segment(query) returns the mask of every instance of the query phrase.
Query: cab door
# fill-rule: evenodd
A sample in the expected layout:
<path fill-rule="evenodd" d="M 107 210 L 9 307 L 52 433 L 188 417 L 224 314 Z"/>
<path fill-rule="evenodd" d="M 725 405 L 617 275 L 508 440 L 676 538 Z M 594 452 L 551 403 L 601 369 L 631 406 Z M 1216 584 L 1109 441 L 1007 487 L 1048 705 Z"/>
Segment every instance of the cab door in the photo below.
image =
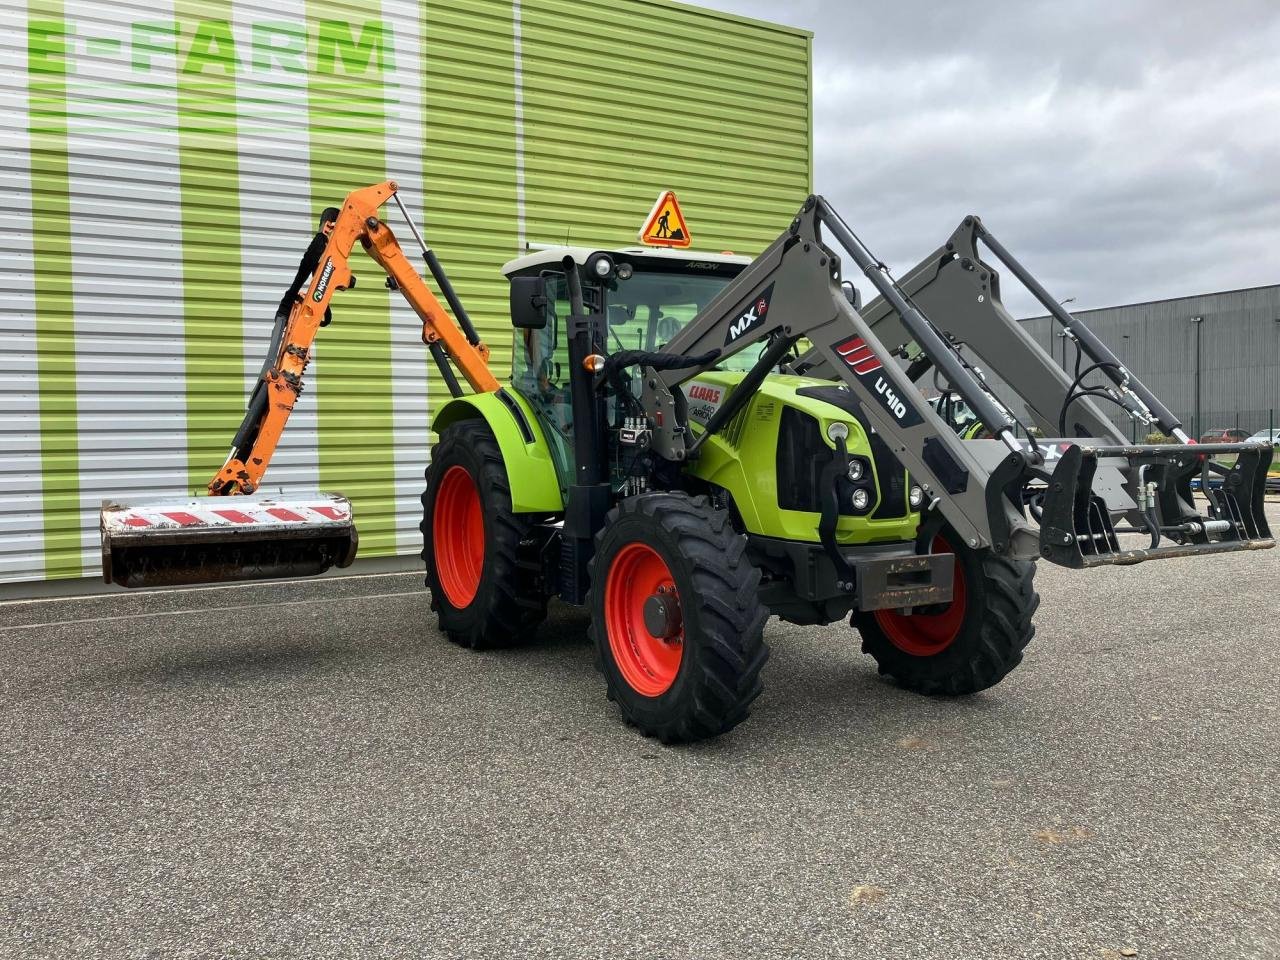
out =
<path fill-rule="evenodd" d="M 547 437 L 562 494 L 568 489 L 574 470 L 573 418 L 570 383 L 571 374 L 566 324 L 570 311 L 567 282 L 563 273 L 558 271 L 542 271 L 547 299 L 547 323 L 542 329 L 514 329 L 511 377 L 512 387 L 528 401 Z"/>

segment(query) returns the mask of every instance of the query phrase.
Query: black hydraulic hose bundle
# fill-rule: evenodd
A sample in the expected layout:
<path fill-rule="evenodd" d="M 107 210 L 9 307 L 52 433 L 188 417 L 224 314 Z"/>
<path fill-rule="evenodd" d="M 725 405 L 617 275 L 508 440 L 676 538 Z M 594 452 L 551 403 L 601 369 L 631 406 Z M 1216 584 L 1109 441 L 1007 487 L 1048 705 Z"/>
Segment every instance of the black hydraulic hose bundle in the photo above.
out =
<path fill-rule="evenodd" d="M 1161 524 L 1158 507 L 1158 502 L 1154 500 L 1147 509 L 1144 514 L 1149 525 L 1151 538 L 1150 549 L 1155 549 L 1159 547 L 1161 540 Z"/>
<path fill-rule="evenodd" d="M 623 350 L 609 355 L 605 360 L 596 382 L 607 382 L 619 397 L 633 409 L 638 409 L 643 415 L 643 408 L 632 392 L 623 371 L 628 367 L 635 365 L 646 366 L 658 371 L 699 367 L 712 363 L 720 356 L 720 350 L 712 350 L 698 356 L 685 356 L 677 354 L 637 350 Z"/>
<path fill-rule="evenodd" d="M 1100 388 L 1083 388 L 1083 379 L 1096 370 L 1111 367 L 1119 369 L 1119 364 L 1104 360 L 1093 364 L 1081 371 L 1077 361 L 1077 373 L 1068 390 L 1059 417 L 1059 426 L 1060 436 L 1067 437 L 1066 421 L 1068 412 L 1071 405 L 1076 400 L 1085 397 L 1092 397 L 1108 400 L 1128 410 L 1124 404 L 1105 390 Z"/>
<path fill-rule="evenodd" d="M 301 259 L 295 276 L 282 298 L 276 312 L 277 319 L 288 317 L 304 283 L 315 271 L 329 238 L 327 228 L 336 222 L 340 212 L 338 208 L 330 207 L 322 211 L 317 232 L 310 242 Z"/>
<path fill-rule="evenodd" d="M 455 398 L 462 396 L 464 392 L 459 383 L 450 363 L 446 352 L 438 341 L 434 341 L 428 344 L 428 349 L 440 373 L 451 396 Z"/>
<path fill-rule="evenodd" d="M 778 335 L 764 350 L 724 403 L 719 406 L 704 425 L 703 431 L 686 453 L 691 458 L 696 457 L 702 445 L 732 419 L 756 393 L 765 379 L 778 365 L 798 340 L 798 336 Z"/>
<path fill-rule="evenodd" d="M 285 326 L 304 284 L 314 273 L 329 239 L 328 227 L 335 223 L 340 213 L 337 207 L 327 207 L 320 215 L 318 228 L 301 258 L 293 279 L 282 296 L 273 320 L 273 328 L 268 347 L 262 366 L 246 406 L 246 413 L 233 440 L 234 457 L 243 459 L 252 447 L 257 427 L 265 414 L 268 400 L 264 378 L 278 359 Z M 331 322 L 331 310 L 327 307 L 322 326 Z"/>
<path fill-rule="evenodd" d="M 840 516 L 840 503 L 848 481 L 847 476 L 849 458 L 845 436 L 834 437 L 835 450 L 831 458 L 821 471 L 818 487 L 822 492 L 820 520 L 818 527 L 819 539 L 825 553 L 835 569 L 838 579 L 845 589 L 853 589 L 856 581 L 855 571 L 841 552 L 836 537 L 836 531 Z"/>

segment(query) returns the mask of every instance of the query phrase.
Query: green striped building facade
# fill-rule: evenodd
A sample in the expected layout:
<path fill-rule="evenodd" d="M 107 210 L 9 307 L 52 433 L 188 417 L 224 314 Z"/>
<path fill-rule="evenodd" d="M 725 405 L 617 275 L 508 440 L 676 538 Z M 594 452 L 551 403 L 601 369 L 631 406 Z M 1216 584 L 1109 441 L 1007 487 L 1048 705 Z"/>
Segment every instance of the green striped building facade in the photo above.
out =
<path fill-rule="evenodd" d="M 505 372 L 510 337 L 501 264 L 534 243 L 628 245 L 660 188 L 676 189 L 698 248 L 754 254 L 782 230 L 811 186 L 809 35 L 664 0 L 388 0 L 354 3 L 285 0 L 122 3 L 32 0 L 0 39 L 0 204 L 6 223 L 0 271 L 0 582 L 97 575 L 97 510 L 104 497 L 198 493 L 224 459 L 261 362 L 276 305 L 322 210 L 356 187 L 395 178 Z M 344 493 L 355 502 L 364 557 L 414 553 L 432 403 L 442 395 L 410 309 L 356 256 L 360 287 L 335 299 L 335 323 L 321 331 L 307 385 L 264 488 L 319 488 Z"/>

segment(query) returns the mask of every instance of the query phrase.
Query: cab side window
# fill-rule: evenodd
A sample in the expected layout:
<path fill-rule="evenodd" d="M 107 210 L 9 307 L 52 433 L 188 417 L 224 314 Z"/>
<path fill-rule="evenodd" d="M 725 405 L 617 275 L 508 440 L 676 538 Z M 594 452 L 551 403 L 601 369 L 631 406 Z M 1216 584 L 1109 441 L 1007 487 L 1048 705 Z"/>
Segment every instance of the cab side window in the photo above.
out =
<path fill-rule="evenodd" d="M 566 484 L 571 471 L 572 445 L 572 421 L 569 355 L 566 322 L 570 312 L 567 283 L 562 272 L 543 272 L 548 300 L 546 326 L 539 330 L 515 329 L 512 357 L 512 385 L 532 406 L 548 438 L 562 486 Z"/>
<path fill-rule="evenodd" d="M 512 383 L 532 400 L 535 393 L 547 394 L 567 384 L 568 364 L 568 347 L 565 332 L 565 321 L 569 312 L 567 285 L 562 273 L 544 273 L 548 301 L 546 326 L 539 330 L 515 329 L 512 358 Z"/>

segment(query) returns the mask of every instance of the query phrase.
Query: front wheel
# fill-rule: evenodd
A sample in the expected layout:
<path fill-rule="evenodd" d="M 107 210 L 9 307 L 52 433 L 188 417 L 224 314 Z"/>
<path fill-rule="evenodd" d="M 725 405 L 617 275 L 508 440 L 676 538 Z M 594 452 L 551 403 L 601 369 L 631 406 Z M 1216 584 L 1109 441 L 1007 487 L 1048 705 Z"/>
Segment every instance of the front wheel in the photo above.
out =
<path fill-rule="evenodd" d="M 422 530 L 427 583 L 441 628 L 455 643 L 476 649 L 510 645 L 527 639 L 546 616 L 546 598 L 542 589 L 536 542 L 529 516 L 513 512 L 508 476 L 499 447 L 491 430 L 483 421 L 467 420 L 446 428 L 433 449 L 423 500 Z"/>
<path fill-rule="evenodd" d="M 610 513 L 599 537 L 591 567 L 588 605 L 592 618 L 591 632 L 610 698 L 617 702 L 625 719 L 646 734 L 668 743 L 704 739 L 724 733 L 744 720 L 761 689 L 760 673 L 769 653 L 762 636 L 767 612 L 758 599 L 759 573 L 745 556 L 746 539 L 735 532 L 726 512 L 712 508 L 705 497 L 693 498 L 681 493 L 651 493 L 624 499 Z"/>
<path fill-rule="evenodd" d="M 905 614 L 895 610 L 855 611 L 851 621 L 863 638 L 863 651 L 873 655 L 881 673 L 891 675 L 905 688 L 928 695 L 968 695 L 997 684 L 1020 663 L 1024 649 L 1035 633 L 1032 619 L 1040 600 L 1033 587 L 1034 562 L 1008 560 L 985 550 L 974 550 L 963 543 L 949 528 L 935 538 L 933 551 L 955 553 L 955 573 L 952 602 L 941 607 Z"/>

